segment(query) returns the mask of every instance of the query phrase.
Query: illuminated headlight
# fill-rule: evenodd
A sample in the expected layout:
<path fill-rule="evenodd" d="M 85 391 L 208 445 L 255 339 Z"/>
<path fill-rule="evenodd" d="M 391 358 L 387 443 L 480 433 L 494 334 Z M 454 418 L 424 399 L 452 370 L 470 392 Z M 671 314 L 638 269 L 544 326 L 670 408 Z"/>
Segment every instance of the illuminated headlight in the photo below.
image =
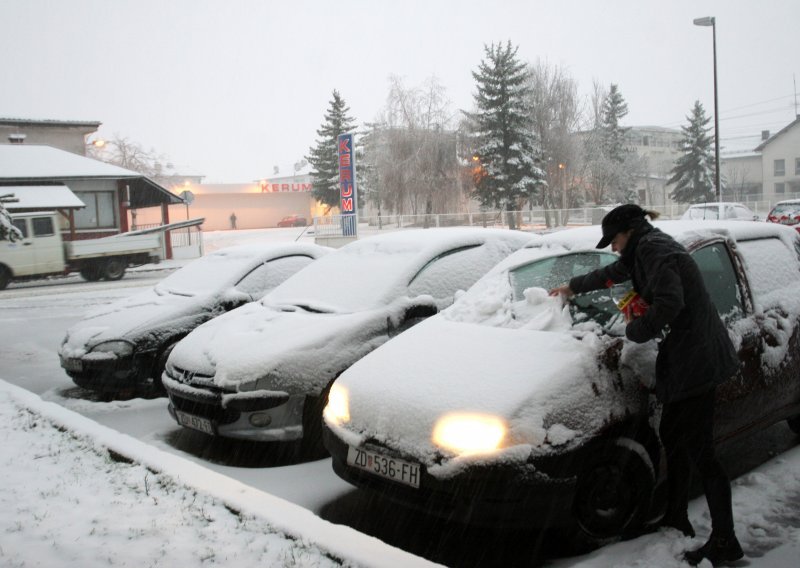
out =
<path fill-rule="evenodd" d="M 119 357 L 123 357 L 130 356 L 133 352 L 134 348 L 132 344 L 126 341 L 120 340 L 114 340 L 101 343 L 95 346 L 91 350 L 91 352 L 96 352 L 113 353 Z"/>
<path fill-rule="evenodd" d="M 323 412 L 325 419 L 334 424 L 348 423 L 350 419 L 348 390 L 344 387 L 334 383 L 331 388 L 328 398 L 328 402 Z"/>
<path fill-rule="evenodd" d="M 433 431 L 433 441 L 437 446 L 460 455 L 490 453 L 500 448 L 507 431 L 506 425 L 504 421 L 494 416 L 475 414 L 450 414 L 438 419 Z"/>

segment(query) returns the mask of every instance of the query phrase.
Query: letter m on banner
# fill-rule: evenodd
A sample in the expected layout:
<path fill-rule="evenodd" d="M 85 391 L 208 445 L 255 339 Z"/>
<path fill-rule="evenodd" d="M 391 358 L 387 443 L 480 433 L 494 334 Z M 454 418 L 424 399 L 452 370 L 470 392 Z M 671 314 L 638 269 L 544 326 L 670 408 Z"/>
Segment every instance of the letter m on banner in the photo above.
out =
<path fill-rule="evenodd" d="M 354 146 L 354 137 L 352 133 L 338 135 L 338 157 L 340 200 L 340 207 L 342 222 L 342 236 L 357 236 L 357 203 L 356 170 Z"/>

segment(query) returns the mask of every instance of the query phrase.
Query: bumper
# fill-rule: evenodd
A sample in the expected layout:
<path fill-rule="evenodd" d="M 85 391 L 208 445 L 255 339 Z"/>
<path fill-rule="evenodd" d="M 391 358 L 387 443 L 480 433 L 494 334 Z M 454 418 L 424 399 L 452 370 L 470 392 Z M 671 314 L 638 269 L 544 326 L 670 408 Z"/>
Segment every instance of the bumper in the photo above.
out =
<path fill-rule="evenodd" d="M 207 420 L 211 427 L 211 432 L 202 430 L 213 435 L 244 440 L 270 442 L 284 442 L 298 440 L 303 436 L 302 418 L 306 395 L 286 395 L 285 402 L 272 400 L 250 399 L 223 404 L 223 392 L 185 384 L 172 379 L 166 373 L 161 377 L 170 401 L 168 408 L 170 414 L 180 426 L 188 426 L 179 419 L 178 413 Z"/>
<path fill-rule="evenodd" d="M 104 393 L 111 393 L 154 386 L 156 381 L 151 375 L 155 364 L 155 352 L 139 353 L 129 357 L 96 360 L 85 358 L 66 358 L 59 356 L 61 366 L 74 383 L 83 388 Z"/>
<path fill-rule="evenodd" d="M 333 469 L 341 478 L 358 487 L 377 491 L 387 498 L 406 506 L 442 517 L 482 525 L 516 527 L 547 527 L 568 525 L 572 516 L 573 501 L 576 485 L 576 477 L 550 477 L 538 472 L 534 464 L 522 464 L 515 466 L 474 467 L 452 478 L 438 479 L 427 473 L 425 467 L 421 466 L 420 488 L 411 488 L 347 465 L 348 446 L 326 427 L 323 433 L 325 446 L 331 454 Z M 390 455 L 395 453 L 377 445 L 365 444 L 366 449 Z M 403 456 L 394 455 L 402 459 L 409 459 Z"/>

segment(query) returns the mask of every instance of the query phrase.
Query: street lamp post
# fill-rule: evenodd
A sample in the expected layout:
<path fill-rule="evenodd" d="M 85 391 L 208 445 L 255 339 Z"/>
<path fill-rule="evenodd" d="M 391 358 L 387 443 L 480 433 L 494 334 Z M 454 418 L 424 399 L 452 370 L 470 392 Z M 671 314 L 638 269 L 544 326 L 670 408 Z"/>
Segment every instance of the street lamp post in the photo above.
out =
<path fill-rule="evenodd" d="M 715 17 L 705 17 L 692 20 L 694 25 L 707 27 L 712 26 L 713 54 L 714 92 L 714 113 L 715 135 L 715 188 L 718 201 L 722 201 L 720 181 L 720 163 L 719 140 L 719 123 L 718 100 L 717 73 L 716 36 Z"/>

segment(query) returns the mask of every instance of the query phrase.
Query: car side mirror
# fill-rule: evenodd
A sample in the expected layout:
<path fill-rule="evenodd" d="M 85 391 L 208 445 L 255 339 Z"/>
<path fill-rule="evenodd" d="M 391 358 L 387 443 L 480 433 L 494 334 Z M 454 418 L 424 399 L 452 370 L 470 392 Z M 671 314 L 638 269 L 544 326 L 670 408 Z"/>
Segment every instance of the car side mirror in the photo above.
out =
<path fill-rule="evenodd" d="M 392 337 L 406 330 L 423 320 L 436 314 L 439 310 L 433 305 L 429 305 L 424 304 L 420 305 L 410 305 L 405 311 L 399 325 L 395 324 L 391 317 L 387 317 L 387 331 L 389 336 Z"/>

